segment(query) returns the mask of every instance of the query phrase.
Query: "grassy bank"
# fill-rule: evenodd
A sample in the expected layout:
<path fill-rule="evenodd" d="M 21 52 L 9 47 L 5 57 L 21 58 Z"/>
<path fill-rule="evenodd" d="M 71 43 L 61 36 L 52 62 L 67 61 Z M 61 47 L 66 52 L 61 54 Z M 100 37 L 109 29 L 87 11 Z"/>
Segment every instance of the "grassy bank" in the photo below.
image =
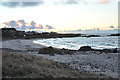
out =
<path fill-rule="evenodd" d="M 11 77 L 18 78 L 99 78 L 97 77 L 102 78 L 108 78 L 108 76 L 102 75 L 98 75 L 90 73 L 82 72 L 76 71 L 78 70 L 74 70 L 70 68 L 69 68 L 62 64 L 51 60 L 46 59 L 42 57 L 38 56 L 25 54 L 20 54 L 22 53 L 17 54 L 13 52 L 14 53 L 8 53 L 10 52 L 3 51 L 2 54 L 3 63 L 2 66 L 2 76 L 5 78 Z"/>

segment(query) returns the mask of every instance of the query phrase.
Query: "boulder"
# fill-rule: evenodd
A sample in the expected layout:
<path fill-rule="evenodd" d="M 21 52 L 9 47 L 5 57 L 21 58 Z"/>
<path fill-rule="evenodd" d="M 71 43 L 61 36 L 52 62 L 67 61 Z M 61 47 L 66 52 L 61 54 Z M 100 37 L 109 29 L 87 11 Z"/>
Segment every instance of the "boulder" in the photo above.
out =
<path fill-rule="evenodd" d="M 43 48 L 39 49 L 38 55 L 39 54 L 49 54 L 54 55 L 56 51 L 53 47 L 49 46 L 51 47 Z"/>
<path fill-rule="evenodd" d="M 80 47 L 79 51 L 92 51 L 93 49 L 89 46 L 84 46 Z"/>
<path fill-rule="evenodd" d="M 39 54 L 47 54 L 51 55 L 58 54 L 62 55 L 67 54 L 72 54 L 69 50 L 65 49 L 60 49 L 54 48 L 50 46 L 51 47 L 43 48 L 39 49 L 38 55 Z"/>
<path fill-rule="evenodd" d="M 99 35 L 88 35 L 90 36 L 86 36 L 89 37 L 102 37 Z"/>
<path fill-rule="evenodd" d="M 113 49 L 103 49 L 104 52 L 109 53 L 107 52 L 112 53 L 117 53 L 118 52 L 117 48 Z"/>

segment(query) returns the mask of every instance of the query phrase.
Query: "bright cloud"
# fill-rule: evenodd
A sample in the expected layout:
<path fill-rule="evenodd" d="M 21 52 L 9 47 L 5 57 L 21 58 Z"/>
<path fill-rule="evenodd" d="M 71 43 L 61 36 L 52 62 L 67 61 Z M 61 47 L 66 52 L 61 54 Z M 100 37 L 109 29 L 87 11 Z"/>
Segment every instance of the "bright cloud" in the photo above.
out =
<path fill-rule="evenodd" d="M 32 29 L 53 29 L 55 28 L 50 25 L 46 25 L 44 28 L 40 23 L 39 26 L 35 26 L 38 24 L 33 21 L 30 22 L 32 23 L 29 23 L 25 24 L 27 23 L 23 20 L 18 20 L 20 21 L 14 21 L 4 22 L 3 24 L 5 29 L 6 28 L 15 28 L 19 30 L 23 30 Z"/>

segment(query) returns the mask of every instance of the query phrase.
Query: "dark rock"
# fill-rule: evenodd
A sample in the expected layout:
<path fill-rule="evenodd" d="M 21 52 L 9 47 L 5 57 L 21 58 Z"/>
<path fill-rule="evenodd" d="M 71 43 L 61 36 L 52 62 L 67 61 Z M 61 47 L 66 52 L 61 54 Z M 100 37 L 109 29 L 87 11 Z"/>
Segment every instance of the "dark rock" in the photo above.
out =
<path fill-rule="evenodd" d="M 62 50 L 67 50 L 64 48 L 62 48 Z"/>
<path fill-rule="evenodd" d="M 47 54 L 54 55 L 56 51 L 53 47 L 49 46 L 51 47 L 43 48 L 39 49 L 38 55 L 39 54 Z"/>
<path fill-rule="evenodd" d="M 118 52 L 117 48 L 112 50 L 113 53 L 117 53 Z"/>
<path fill-rule="evenodd" d="M 84 46 L 80 47 L 79 51 L 92 51 L 93 49 L 89 46 Z"/>
<path fill-rule="evenodd" d="M 25 31 L 18 31 L 14 28 L 4 28 L 0 29 L 1 32 L 2 30 L 2 38 L 5 39 L 3 38 L 8 39 L 10 38 L 11 39 L 24 38 L 25 34 Z"/>
<path fill-rule="evenodd" d="M 51 47 L 43 48 L 39 49 L 38 55 L 39 54 L 47 54 L 51 55 L 58 54 L 62 55 L 67 54 L 72 54 L 72 52 L 66 49 L 62 50 L 64 49 L 60 49 L 54 48 L 50 46 Z"/>
<path fill-rule="evenodd" d="M 116 33 L 118 34 L 112 34 L 107 36 L 120 36 L 120 33 Z"/>
<path fill-rule="evenodd" d="M 102 37 L 99 35 L 84 35 L 81 37 Z"/>
<path fill-rule="evenodd" d="M 118 52 L 117 48 L 113 49 L 103 49 L 104 52 L 109 53 L 107 52 L 112 53 L 117 53 Z"/>
<path fill-rule="evenodd" d="M 2 32 L 2 37 L 4 40 L 7 39 L 5 40 L 10 39 L 28 39 L 41 38 L 57 38 L 70 37 L 79 37 L 82 35 L 80 34 L 60 34 L 59 32 L 59 34 L 55 32 L 49 32 L 51 33 L 47 32 L 44 32 L 40 33 L 33 31 L 28 31 L 28 32 L 16 30 L 15 28 L 2 28 L 1 30 L 0 28 L 0 32 Z"/>

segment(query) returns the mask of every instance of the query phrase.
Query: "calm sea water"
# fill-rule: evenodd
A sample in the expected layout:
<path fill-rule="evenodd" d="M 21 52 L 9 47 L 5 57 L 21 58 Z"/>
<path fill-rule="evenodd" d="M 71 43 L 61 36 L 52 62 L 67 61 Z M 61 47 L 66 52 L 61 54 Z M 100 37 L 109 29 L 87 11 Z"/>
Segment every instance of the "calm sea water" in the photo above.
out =
<path fill-rule="evenodd" d="M 39 44 L 45 45 L 46 46 L 50 46 L 58 48 L 63 48 L 77 50 L 82 46 L 90 46 L 95 49 L 99 49 L 110 48 L 118 48 L 118 37 L 116 36 L 112 36 L 110 37 L 89 37 L 91 38 L 81 37 L 67 38 L 56 38 L 46 39 L 42 39 L 34 41 L 32 42 Z"/>

